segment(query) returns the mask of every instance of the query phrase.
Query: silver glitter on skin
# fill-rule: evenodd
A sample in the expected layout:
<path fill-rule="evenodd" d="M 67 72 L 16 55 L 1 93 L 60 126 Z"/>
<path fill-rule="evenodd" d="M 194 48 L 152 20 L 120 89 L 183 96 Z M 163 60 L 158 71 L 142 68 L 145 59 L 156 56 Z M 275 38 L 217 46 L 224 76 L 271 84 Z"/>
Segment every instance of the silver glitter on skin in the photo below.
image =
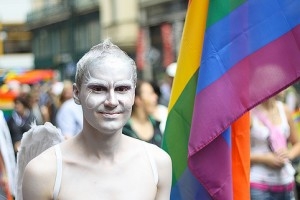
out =
<path fill-rule="evenodd" d="M 92 110 L 96 108 L 98 103 L 97 100 L 97 95 L 105 93 L 108 93 L 105 95 L 107 95 L 106 99 L 110 99 L 109 95 L 118 95 L 120 92 L 123 96 L 127 90 L 134 88 L 134 83 L 132 75 L 131 78 L 127 80 L 121 81 L 119 81 L 115 83 L 113 83 L 113 87 L 114 91 L 113 94 L 109 94 L 111 93 L 106 90 L 109 90 L 109 84 L 107 81 L 99 80 L 98 78 L 94 78 L 91 74 L 89 69 L 86 74 L 85 72 L 84 79 L 84 83 L 86 86 L 88 94 L 85 100 L 85 102 L 87 106 L 87 108 Z M 119 98 L 115 97 L 113 97 L 117 99 Z"/>

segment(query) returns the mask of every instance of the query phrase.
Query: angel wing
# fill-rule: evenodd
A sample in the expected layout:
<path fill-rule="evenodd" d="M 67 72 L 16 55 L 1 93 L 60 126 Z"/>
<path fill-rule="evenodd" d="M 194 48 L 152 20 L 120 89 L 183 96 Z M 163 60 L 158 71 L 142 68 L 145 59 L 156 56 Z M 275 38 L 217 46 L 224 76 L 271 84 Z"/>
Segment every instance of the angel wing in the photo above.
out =
<path fill-rule="evenodd" d="M 21 142 L 20 149 L 17 156 L 17 179 L 16 200 L 23 200 L 22 193 L 22 185 L 23 175 L 26 165 L 34 158 L 40 154 L 47 149 L 57 144 L 63 142 L 64 138 L 61 133 L 60 129 L 57 128 L 49 122 L 47 122 L 43 125 L 35 125 L 37 124 L 32 125 L 31 129 L 25 133 L 23 135 Z"/>

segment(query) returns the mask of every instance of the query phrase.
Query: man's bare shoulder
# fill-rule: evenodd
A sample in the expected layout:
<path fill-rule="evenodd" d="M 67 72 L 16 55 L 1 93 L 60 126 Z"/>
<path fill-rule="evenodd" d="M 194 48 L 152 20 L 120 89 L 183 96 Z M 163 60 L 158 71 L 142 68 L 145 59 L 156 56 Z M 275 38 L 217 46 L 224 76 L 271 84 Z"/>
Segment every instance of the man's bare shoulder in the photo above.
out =
<path fill-rule="evenodd" d="M 23 196 L 23 200 L 29 199 L 33 200 L 38 199 L 50 199 L 52 196 L 52 192 L 55 180 L 56 172 L 56 160 L 55 151 L 53 146 L 30 161 L 27 165 L 24 173 L 22 186 Z"/>
<path fill-rule="evenodd" d="M 171 186 L 172 180 L 172 162 L 170 157 L 169 154 L 162 149 L 152 144 L 147 144 L 149 150 L 155 161 L 155 162 L 157 169 L 158 177 L 157 190 L 156 199 L 160 199 L 158 200 L 165 199 L 163 200 L 171 198 L 170 197 Z"/>
<path fill-rule="evenodd" d="M 151 154 L 155 160 L 158 166 L 159 167 L 161 166 L 159 165 L 166 166 L 171 165 L 171 159 L 168 153 L 162 149 L 157 146 L 153 144 L 146 143 L 147 147 L 148 145 L 148 149 L 149 149 Z"/>
<path fill-rule="evenodd" d="M 55 180 L 54 179 L 56 172 L 56 158 L 54 148 L 51 147 L 36 157 L 31 160 L 27 165 L 24 172 L 24 178 L 23 182 L 27 182 L 26 177 L 30 177 L 31 180 L 34 180 L 38 182 Z"/>
<path fill-rule="evenodd" d="M 31 160 L 26 167 L 26 169 L 33 169 L 38 172 L 39 171 L 48 171 L 53 170 L 52 168 L 56 169 L 56 157 L 54 147 L 51 147 L 43 152 L 39 155 Z"/>
<path fill-rule="evenodd" d="M 160 164 L 167 165 L 171 164 L 171 159 L 168 153 L 162 149 L 157 146 L 156 145 L 145 142 L 138 139 L 133 138 L 126 136 L 130 142 L 131 143 L 128 143 L 130 147 L 136 150 L 136 147 L 139 146 L 146 145 L 146 146 L 149 151 L 151 155 L 155 160 L 157 164 Z"/>

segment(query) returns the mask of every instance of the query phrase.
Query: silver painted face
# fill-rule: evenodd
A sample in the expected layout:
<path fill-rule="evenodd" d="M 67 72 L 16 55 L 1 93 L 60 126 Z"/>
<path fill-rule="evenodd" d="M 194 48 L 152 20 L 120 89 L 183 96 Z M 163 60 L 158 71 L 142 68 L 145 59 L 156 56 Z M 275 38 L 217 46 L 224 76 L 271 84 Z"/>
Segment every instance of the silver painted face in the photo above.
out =
<path fill-rule="evenodd" d="M 82 106 L 85 120 L 96 129 L 103 133 L 113 133 L 121 130 L 130 117 L 133 103 L 134 103 L 134 83 L 132 77 L 132 69 L 130 65 L 121 58 L 111 57 L 104 58 L 104 60 L 92 63 L 85 75 L 84 80 L 79 92 L 78 99 Z"/>

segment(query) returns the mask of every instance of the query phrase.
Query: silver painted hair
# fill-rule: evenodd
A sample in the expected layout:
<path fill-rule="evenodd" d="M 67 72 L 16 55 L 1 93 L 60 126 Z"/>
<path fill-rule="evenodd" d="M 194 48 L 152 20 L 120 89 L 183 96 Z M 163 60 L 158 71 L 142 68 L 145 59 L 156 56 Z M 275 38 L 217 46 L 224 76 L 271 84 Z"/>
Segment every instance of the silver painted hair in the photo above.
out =
<path fill-rule="evenodd" d="M 94 62 L 96 61 L 103 60 L 108 57 L 112 57 L 123 58 L 124 62 L 128 62 L 129 66 L 132 66 L 132 70 L 134 85 L 136 85 L 137 80 L 137 76 L 136 65 L 133 59 L 128 56 L 127 53 L 122 50 L 116 45 L 111 42 L 110 39 L 106 39 L 101 43 L 99 44 L 94 46 L 78 61 L 77 66 L 75 78 L 76 85 L 80 88 L 82 84 L 84 77 L 85 73 L 87 72 L 87 68 Z"/>

